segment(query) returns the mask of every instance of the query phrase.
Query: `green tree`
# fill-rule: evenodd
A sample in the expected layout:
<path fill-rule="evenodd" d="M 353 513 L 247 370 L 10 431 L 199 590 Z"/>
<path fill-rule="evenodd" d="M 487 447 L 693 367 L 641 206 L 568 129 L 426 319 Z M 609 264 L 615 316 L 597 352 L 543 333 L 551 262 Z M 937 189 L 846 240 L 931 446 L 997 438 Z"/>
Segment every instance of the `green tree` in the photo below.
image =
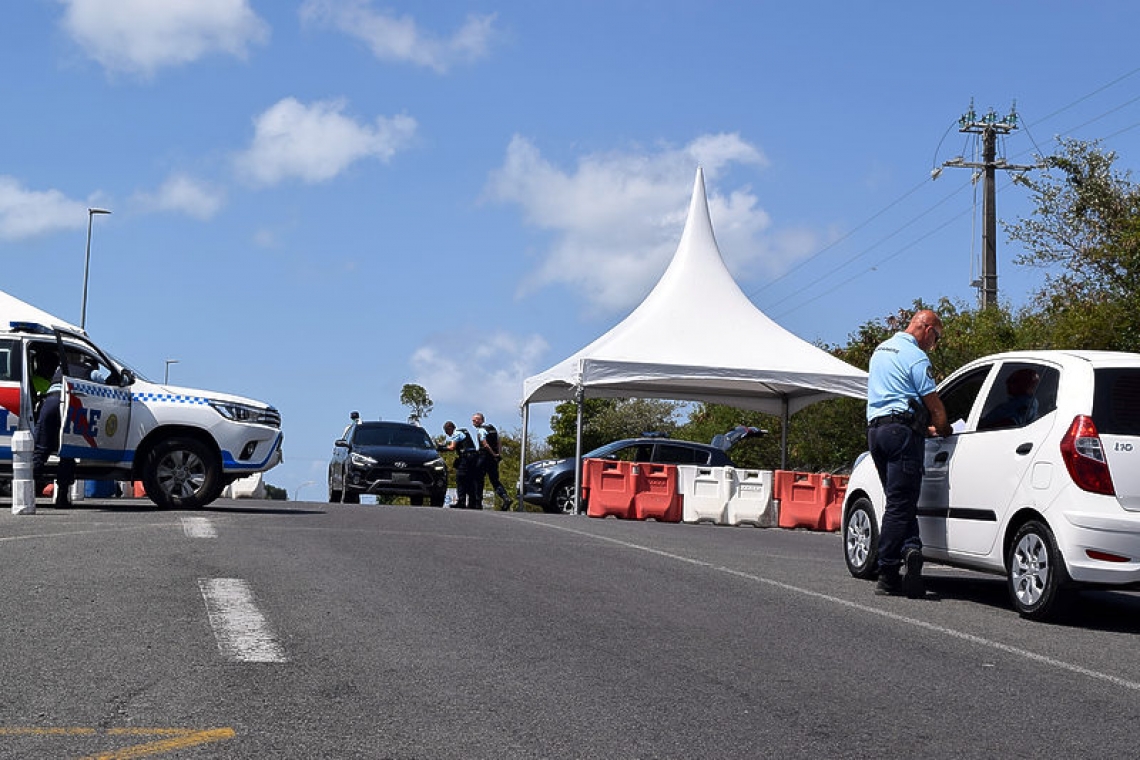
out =
<path fill-rule="evenodd" d="M 677 428 L 676 413 L 682 406 L 681 402 L 656 399 L 610 399 L 588 398 L 583 402 L 582 452 L 586 452 L 615 440 L 640 436 L 650 432 L 671 435 Z M 551 420 L 552 433 L 548 440 L 552 457 L 572 457 L 575 452 L 577 413 L 577 403 L 571 401 L 558 404 Z"/>
<path fill-rule="evenodd" d="M 427 391 L 422 386 L 415 384 L 405 384 L 401 390 L 400 399 L 401 404 L 409 407 L 411 411 L 408 416 L 408 422 L 418 424 L 430 414 L 434 405 Z"/>
<path fill-rule="evenodd" d="M 1023 244 L 1025 251 L 1015 263 L 1047 269 L 1045 283 L 1035 297 L 1036 309 L 1024 315 L 1024 331 L 1041 348 L 1094 348 L 1140 351 L 1140 189 L 1131 180 L 1130 172 L 1115 169 L 1116 153 L 1103 150 L 1098 143 L 1062 138 L 1058 152 L 1043 159 L 1046 169 L 1038 178 L 1026 180 L 1036 207 L 1030 215 L 1006 226 L 1010 238 Z"/>

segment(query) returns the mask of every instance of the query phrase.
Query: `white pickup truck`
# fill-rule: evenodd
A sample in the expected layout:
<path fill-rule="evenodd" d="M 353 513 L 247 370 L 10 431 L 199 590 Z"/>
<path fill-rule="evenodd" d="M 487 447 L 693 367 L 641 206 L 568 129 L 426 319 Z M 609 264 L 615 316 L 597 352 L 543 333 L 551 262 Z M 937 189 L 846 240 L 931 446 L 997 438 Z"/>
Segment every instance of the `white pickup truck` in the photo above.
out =
<path fill-rule="evenodd" d="M 63 370 L 60 456 L 76 460 L 75 477 L 85 480 L 131 480 L 143 482 L 147 496 L 161 508 L 197 509 L 217 499 L 226 485 L 238 478 L 271 469 L 282 460 L 281 414 L 268 404 L 237 396 L 152 383 L 99 348 L 82 331 L 28 321 L 0 326 L 0 479 L 11 478 L 13 464 L 12 435 L 18 430 L 32 430 L 36 404 L 46 382 L 58 367 Z"/>

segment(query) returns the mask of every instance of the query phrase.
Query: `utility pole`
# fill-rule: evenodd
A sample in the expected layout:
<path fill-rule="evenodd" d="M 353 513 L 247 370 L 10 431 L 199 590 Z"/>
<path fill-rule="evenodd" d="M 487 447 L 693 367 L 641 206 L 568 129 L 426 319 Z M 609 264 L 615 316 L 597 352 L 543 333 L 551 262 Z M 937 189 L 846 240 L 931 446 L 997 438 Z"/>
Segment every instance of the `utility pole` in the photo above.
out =
<path fill-rule="evenodd" d="M 959 120 L 959 132 L 965 133 L 980 134 L 982 139 L 982 163 L 967 162 L 961 155 L 943 163 L 944 167 L 963 167 L 982 171 L 983 191 L 982 268 L 980 280 L 975 283 L 979 288 L 982 308 L 996 306 L 998 298 L 996 242 L 996 200 L 995 177 L 997 169 L 1022 172 L 1035 168 L 1031 166 L 1012 165 L 996 157 L 997 135 L 1005 135 L 1017 128 L 1017 115 L 1014 104 L 1006 117 L 998 117 L 993 109 L 978 119 L 972 100 L 968 111 Z M 941 173 L 936 170 L 934 177 Z"/>

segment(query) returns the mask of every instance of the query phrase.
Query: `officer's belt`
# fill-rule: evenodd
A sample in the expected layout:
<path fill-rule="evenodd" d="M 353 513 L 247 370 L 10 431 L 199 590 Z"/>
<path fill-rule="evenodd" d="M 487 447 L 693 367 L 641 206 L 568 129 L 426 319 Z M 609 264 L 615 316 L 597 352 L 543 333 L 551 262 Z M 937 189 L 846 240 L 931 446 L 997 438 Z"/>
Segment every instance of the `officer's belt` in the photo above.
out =
<path fill-rule="evenodd" d="M 888 424 L 900 424 L 909 426 L 914 423 L 915 417 L 912 412 L 892 412 L 875 418 L 868 422 L 868 427 L 873 428 Z"/>

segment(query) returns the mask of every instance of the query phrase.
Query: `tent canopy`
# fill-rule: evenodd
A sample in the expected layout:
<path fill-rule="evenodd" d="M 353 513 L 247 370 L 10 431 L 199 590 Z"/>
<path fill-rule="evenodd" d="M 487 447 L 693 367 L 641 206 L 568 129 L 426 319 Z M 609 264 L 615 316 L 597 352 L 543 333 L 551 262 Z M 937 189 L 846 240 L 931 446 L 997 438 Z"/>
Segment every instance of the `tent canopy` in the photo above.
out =
<path fill-rule="evenodd" d="M 37 323 L 49 327 L 58 327 L 77 332 L 82 332 L 80 328 L 9 294 L 0 289 L 0 329 L 7 329 L 10 322 L 16 321 Z"/>
<path fill-rule="evenodd" d="M 715 239 L 708 209 L 702 170 L 698 168 L 685 229 L 670 265 L 650 294 L 627 318 L 577 353 L 525 381 L 523 404 L 576 399 L 580 391 L 586 397 L 644 397 L 716 403 L 785 416 L 822 400 L 842 396 L 865 399 L 867 374 L 787 331 L 758 310 L 739 287 L 725 265 Z"/>

